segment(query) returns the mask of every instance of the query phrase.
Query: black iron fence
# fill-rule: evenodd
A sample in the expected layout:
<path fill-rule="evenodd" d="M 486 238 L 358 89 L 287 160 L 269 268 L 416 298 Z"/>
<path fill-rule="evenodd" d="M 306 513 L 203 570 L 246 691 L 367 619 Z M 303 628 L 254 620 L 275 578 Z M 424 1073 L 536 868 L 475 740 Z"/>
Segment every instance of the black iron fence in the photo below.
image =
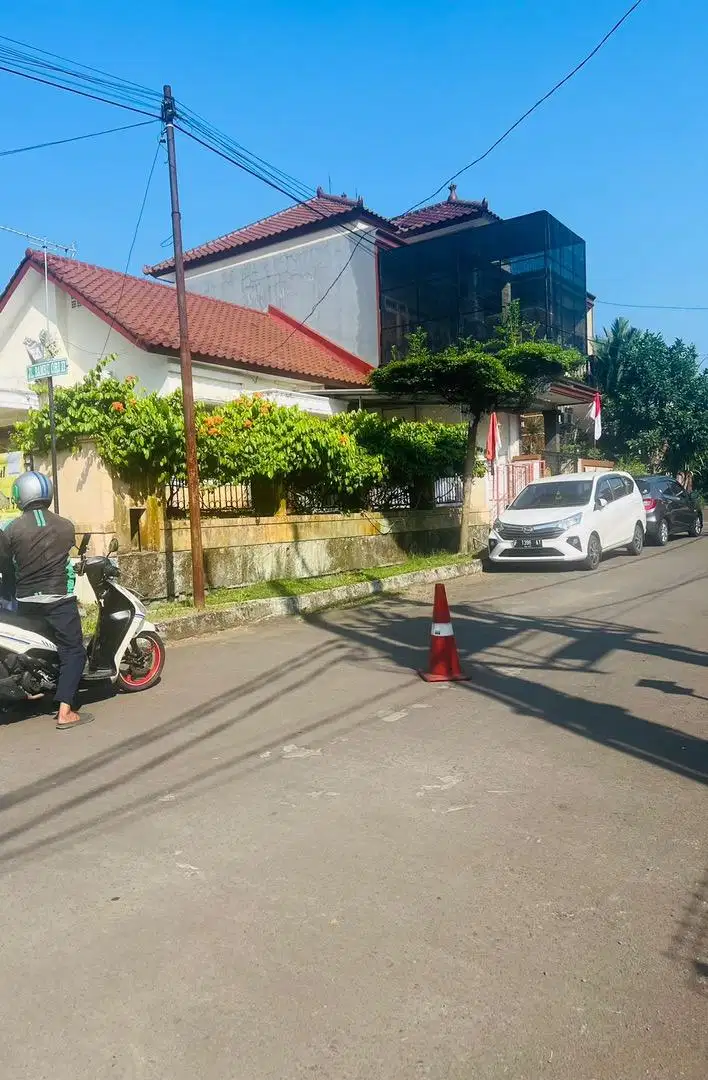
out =
<path fill-rule="evenodd" d="M 300 490 L 290 487 L 285 491 L 285 502 L 289 514 L 333 514 L 366 510 L 384 512 L 420 509 L 429 505 L 455 507 L 462 504 L 462 477 L 453 476 L 436 480 L 430 488 L 381 485 L 364 492 L 349 493 L 329 491 L 316 487 Z M 255 505 L 250 483 L 210 484 L 205 482 L 200 485 L 200 507 L 203 514 L 211 516 L 224 516 L 253 515 L 259 512 Z M 189 509 L 189 499 L 186 481 L 174 479 L 166 491 L 167 514 L 172 517 L 186 517 Z"/>
<path fill-rule="evenodd" d="M 218 484 L 201 483 L 200 488 L 200 507 L 203 514 L 215 516 L 222 515 L 226 516 L 247 515 L 253 512 L 250 484 Z M 167 511 L 169 515 L 178 517 L 187 515 L 189 508 L 189 499 L 186 481 L 173 480 L 168 489 L 167 496 Z"/>

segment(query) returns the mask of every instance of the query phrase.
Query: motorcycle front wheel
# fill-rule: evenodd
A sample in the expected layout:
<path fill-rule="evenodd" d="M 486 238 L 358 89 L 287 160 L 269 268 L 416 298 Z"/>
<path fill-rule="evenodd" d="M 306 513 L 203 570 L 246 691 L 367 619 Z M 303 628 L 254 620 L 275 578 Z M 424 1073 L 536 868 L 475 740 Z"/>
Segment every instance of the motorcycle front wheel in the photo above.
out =
<path fill-rule="evenodd" d="M 160 680 L 165 661 L 165 645 L 158 633 L 146 629 L 137 635 L 131 642 L 121 663 L 117 683 L 119 689 L 128 693 L 140 692 L 151 688 Z"/>

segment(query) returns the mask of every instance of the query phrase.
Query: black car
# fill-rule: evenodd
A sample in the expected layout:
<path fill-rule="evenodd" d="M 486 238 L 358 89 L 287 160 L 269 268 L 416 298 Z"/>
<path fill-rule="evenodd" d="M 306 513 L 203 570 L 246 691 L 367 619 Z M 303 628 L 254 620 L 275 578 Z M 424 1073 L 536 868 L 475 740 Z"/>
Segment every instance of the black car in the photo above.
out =
<path fill-rule="evenodd" d="M 681 533 L 696 537 L 701 534 L 703 526 L 703 514 L 697 499 L 683 487 L 672 476 L 644 476 L 635 478 L 643 499 L 646 512 L 647 537 L 660 546 L 665 545 L 671 536 Z"/>

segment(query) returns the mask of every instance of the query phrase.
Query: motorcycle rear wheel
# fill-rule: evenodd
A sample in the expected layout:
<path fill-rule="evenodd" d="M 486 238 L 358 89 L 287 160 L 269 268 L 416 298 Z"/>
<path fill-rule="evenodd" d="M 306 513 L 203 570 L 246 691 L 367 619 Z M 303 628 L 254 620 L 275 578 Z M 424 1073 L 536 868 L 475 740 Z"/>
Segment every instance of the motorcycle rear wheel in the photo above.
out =
<path fill-rule="evenodd" d="M 165 646 L 159 634 L 154 631 L 146 630 L 137 635 L 130 644 L 121 664 L 117 682 L 118 689 L 128 693 L 137 693 L 151 688 L 160 680 L 165 661 Z"/>

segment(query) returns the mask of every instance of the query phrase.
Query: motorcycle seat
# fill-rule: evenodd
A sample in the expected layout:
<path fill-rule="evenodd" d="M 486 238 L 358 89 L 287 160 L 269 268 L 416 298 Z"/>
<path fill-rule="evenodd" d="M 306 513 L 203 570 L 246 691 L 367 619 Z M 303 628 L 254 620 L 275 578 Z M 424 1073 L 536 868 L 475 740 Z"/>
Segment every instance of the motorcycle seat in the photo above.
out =
<path fill-rule="evenodd" d="M 0 622 L 9 625 L 38 634 L 54 642 L 53 630 L 47 620 L 40 616 L 30 616 L 19 613 L 7 611 L 2 611 L 0 614 Z"/>

